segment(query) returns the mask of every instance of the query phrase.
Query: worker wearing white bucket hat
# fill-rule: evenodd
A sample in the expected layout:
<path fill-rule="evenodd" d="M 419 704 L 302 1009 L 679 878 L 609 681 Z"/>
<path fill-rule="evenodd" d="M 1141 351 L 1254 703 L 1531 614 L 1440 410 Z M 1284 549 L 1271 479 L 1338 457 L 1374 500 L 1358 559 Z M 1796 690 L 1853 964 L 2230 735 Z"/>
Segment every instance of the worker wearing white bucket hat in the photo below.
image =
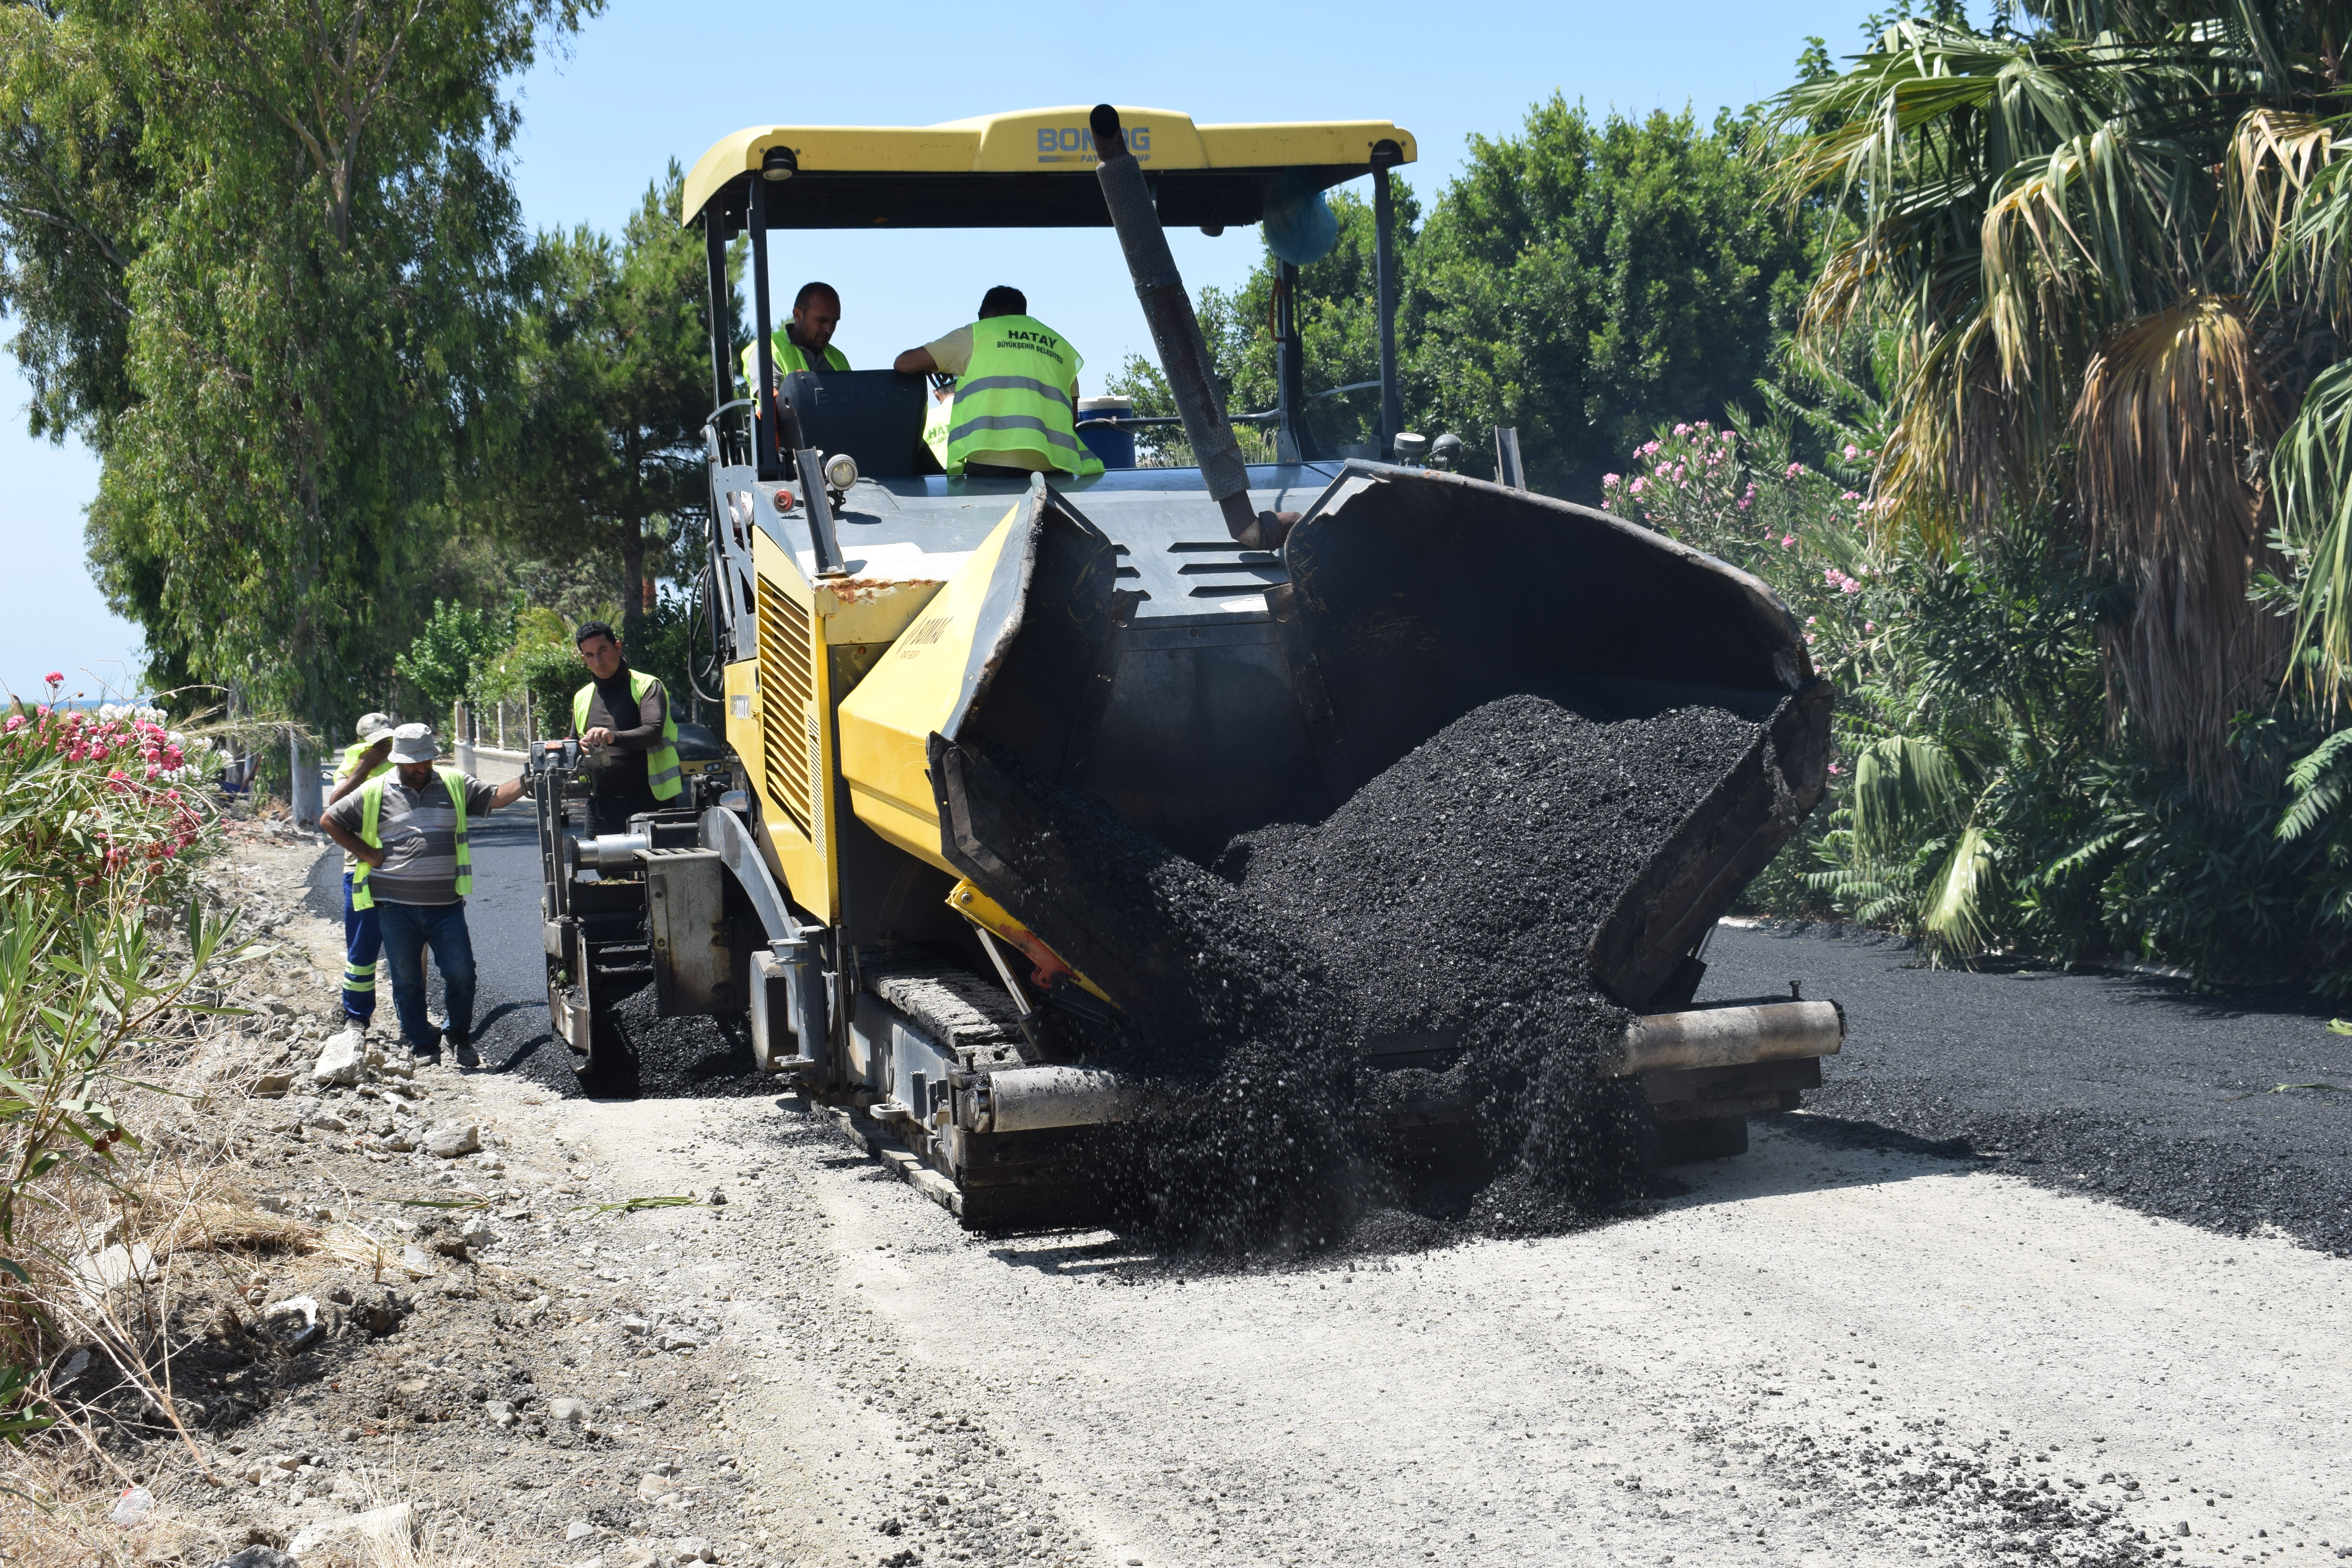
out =
<path fill-rule="evenodd" d="M 520 778 L 492 787 L 453 768 L 436 768 L 437 749 L 428 725 L 409 723 L 391 731 L 389 752 L 394 773 L 370 779 L 332 803 L 320 819 L 322 830 L 362 863 L 352 888 L 354 906 L 376 912 L 391 972 L 394 1012 L 412 1052 L 426 1055 L 446 1042 L 464 1068 L 479 1065 L 471 1037 L 475 966 L 464 901 L 472 888 L 468 820 L 520 798 L 524 787 Z M 446 1031 L 436 1031 L 426 1014 L 425 956 L 428 949 L 443 977 Z"/>

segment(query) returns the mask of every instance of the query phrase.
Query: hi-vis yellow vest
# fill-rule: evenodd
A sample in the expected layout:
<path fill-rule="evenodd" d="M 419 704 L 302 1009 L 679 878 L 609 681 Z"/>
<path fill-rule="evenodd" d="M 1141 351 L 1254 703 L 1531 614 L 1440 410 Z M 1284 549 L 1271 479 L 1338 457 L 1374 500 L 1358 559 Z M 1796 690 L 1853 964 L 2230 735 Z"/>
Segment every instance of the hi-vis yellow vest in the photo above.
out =
<path fill-rule="evenodd" d="M 812 368 L 803 350 L 780 329 L 771 334 L 773 371 L 779 377 Z M 745 346 L 740 357 L 742 384 L 747 390 L 755 384 L 758 368 L 756 341 Z M 847 371 L 852 368 L 840 350 L 829 344 L 824 351 L 822 368 L 836 371 Z"/>
<path fill-rule="evenodd" d="M 648 778 L 651 793 L 656 800 L 667 800 L 679 795 L 682 789 L 680 762 L 674 745 L 678 734 L 666 692 L 661 742 L 646 752 Z M 575 736 L 585 733 L 588 713 L 595 688 L 593 682 L 576 692 L 573 708 Z M 654 678 L 634 668 L 630 672 L 631 701 L 641 704 L 646 692 L 656 684 Z M 614 716 L 617 728 L 636 728 L 635 724 L 617 726 L 618 714 Z"/>
<path fill-rule="evenodd" d="M 1075 348 L 1043 322 L 1028 316 L 1003 316 L 975 322 L 971 363 L 957 381 L 944 468 L 950 476 L 962 474 L 968 460 L 1028 463 L 1082 477 L 1103 473 L 1105 465 L 1086 447 L 1076 434 L 1074 398 L 1081 359 Z"/>
<path fill-rule="evenodd" d="M 464 774 L 455 770 L 435 770 L 449 793 L 456 814 L 455 856 L 456 863 L 455 895 L 463 900 L 471 890 L 470 855 L 467 806 L 467 788 Z M 362 822 L 359 836 L 362 843 L 372 847 L 383 847 L 378 832 L 387 776 L 377 773 L 362 787 Z M 375 900 L 367 885 L 373 868 L 362 859 L 356 862 L 352 881 L 352 902 L 353 910 L 372 909 Z"/>
<path fill-rule="evenodd" d="M 373 739 L 352 742 L 343 752 L 336 772 L 336 777 L 339 782 L 349 777 L 358 767 L 360 759 L 367 749 L 374 743 Z M 395 764 L 386 761 L 378 764 L 369 777 L 376 777 L 391 772 Z"/>

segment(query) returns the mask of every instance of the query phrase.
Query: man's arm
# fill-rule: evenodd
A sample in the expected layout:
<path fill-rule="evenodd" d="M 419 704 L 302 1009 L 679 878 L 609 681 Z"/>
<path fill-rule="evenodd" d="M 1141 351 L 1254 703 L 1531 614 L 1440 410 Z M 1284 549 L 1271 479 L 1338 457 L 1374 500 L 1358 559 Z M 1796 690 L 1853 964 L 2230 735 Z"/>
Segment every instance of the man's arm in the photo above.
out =
<path fill-rule="evenodd" d="M 321 831 L 332 841 L 356 859 L 372 868 L 381 868 L 386 856 L 383 847 L 367 846 L 360 840 L 357 835 L 323 814 L 318 822 Z"/>
<path fill-rule="evenodd" d="M 525 792 L 526 782 L 521 775 L 499 785 L 482 810 L 492 811 L 518 800 Z"/>
<path fill-rule="evenodd" d="M 350 773 L 339 781 L 326 804 L 331 805 L 345 797 L 365 783 L 388 755 L 392 742 L 388 737 L 377 742 L 362 753 Z"/>
<path fill-rule="evenodd" d="M 935 372 L 938 367 L 928 347 L 919 347 L 901 353 L 895 360 L 893 367 L 898 373 L 910 374 L 927 374 Z"/>

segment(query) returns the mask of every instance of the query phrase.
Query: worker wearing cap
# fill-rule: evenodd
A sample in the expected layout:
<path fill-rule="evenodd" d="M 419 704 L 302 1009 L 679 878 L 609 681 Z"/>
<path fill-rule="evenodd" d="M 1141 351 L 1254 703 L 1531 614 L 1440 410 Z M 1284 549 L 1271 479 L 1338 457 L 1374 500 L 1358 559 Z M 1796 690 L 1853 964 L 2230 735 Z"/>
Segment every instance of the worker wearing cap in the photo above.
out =
<path fill-rule="evenodd" d="M 399 726 L 389 736 L 392 773 L 370 777 L 355 790 L 341 793 L 320 816 L 320 828 L 361 864 L 352 887 L 354 905 L 376 913 L 391 973 L 394 1012 L 412 1053 L 428 1054 L 446 1042 L 463 1068 L 479 1065 L 471 1038 L 476 965 L 465 915 L 465 900 L 471 889 L 470 819 L 519 799 L 525 786 L 520 777 L 495 787 L 436 764 L 437 750 L 429 727 L 419 723 Z M 436 1031 L 427 1015 L 425 957 L 428 950 L 443 978 L 446 1031 Z"/>
<path fill-rule="evenodd" d="M 773 371 L 779 378 L 795 372 L 820 369 L 848 371 L 851 367 L 841 352 L 831 344 L 842 312 L 838 292 L 828 283 L 810 280 L 798 291 L 791 318 L 771 334 Z M 757 343 L 746 345 L 741 356 L 742 384 L 747 389 L 757 384 Z"/>
<path fill-rule="evenodd" d="M 341 990 L 341 1007 L 347 1030 L 363 1034 L 372 1020 L 375 1004 L 375 971 L 382 946 L 379 923 L 373 908 L 355 908 L 352 893 L 357 860 L 346 852 L 342 866 L 343 911 L 346 961 Z M 394 724 L 389 716 L 377 710 L 362 715 L 355 726 L 356 739 L 342 753 L 336 770 L 336 786 L 329 804 L 339 800 L 372 778 L 388 773 L 394 765 L 387 758 Z"/>
<path fill-rule="evenodd" d="M 681 764 L 676 749 L 677 731 L 660 679 L 630 668 L 611 626 L 591 621 L 578 627 L 574 642 L 592 679 L 574 695 L 574 731 L 589 755 L 591 818 L 598 835 L 625 833 L 629 816 L 665 809 L 682 794 Z"/>
<path fill-rule="evenodd" d="M 942 373 L 958 377 L 949 416 L 944 467 L 949 475 L 1021 477 L 1041 471 L 1081 478 L 1103 473 L 1105 465 L 1083 445 L 1076 431 L 1077 374 L 1084 362 L 1073 344 L 1027 312 L 1027 302 L 1021 290 L 1002 285 L 989 289 L 981 305 L 978 321 L 898 356 L 893 368 L 908 374 Z"/>

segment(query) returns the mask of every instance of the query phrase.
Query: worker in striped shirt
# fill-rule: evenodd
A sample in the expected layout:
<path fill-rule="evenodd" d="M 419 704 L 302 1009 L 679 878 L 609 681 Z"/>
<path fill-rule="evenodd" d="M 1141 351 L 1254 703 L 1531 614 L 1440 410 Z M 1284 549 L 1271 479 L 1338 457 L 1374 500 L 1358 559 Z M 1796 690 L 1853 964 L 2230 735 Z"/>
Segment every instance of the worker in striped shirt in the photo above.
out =
<path fill-rule="evenodd" d="M 465 900 L 471 889 L 469 818 L 514 802 L 524 791 L 520 777 L 492 787 L 452 768 L 436 768 L 437 749 L 428 725 L 411 723 L 394 730 L 389 757 L 394 767 L 334 801 L 320 816 L 320 828 L 357 863 L 352 893 L 354 908 L 375 910 L 391 975 L 394 1012 L 412 1054 L 429 1055 L 446 1043 L 462 1068 L 480 1065 L 471 1037 L 476 966 L 465 914 Z M 428 950 L 443 978 L 446 1029 L 436 1029 L 427 1015 L 425 958 Z"/>

